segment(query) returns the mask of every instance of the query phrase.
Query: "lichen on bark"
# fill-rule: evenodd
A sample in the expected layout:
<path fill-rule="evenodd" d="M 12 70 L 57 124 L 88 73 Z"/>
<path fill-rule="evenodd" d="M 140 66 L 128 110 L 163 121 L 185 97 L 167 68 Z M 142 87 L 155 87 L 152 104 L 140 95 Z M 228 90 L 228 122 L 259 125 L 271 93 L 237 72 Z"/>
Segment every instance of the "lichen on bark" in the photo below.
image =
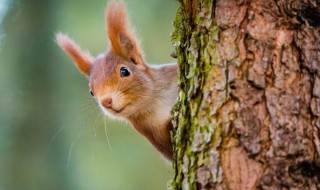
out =
<path fill-rule="evenodd" d="M 221 167 L 219 163 L 219 153 L 214 147 L 219 146 L 220 142 L 219 138 L 221 131 L 220 126 L 216 123 L 214 114 L 211 109 L 210 102 L 206 102 L 208 96 L 212 96 L 208 89 L 212 86 L 206 84 L 206 80 L 210 74 L 219 77 L 220 73 L 217 69 L 213 70 L 214 64 L 219 58 L 219 53 L 217 47 L 219 32 L 218 28 L 213 23 L 213 5 L 214 1 L 205 1 L 203 2 L 181 2 L 184 6 L 180 6 L 177 12 L 174 24 L 176 29 L 172 36 L 172 40 L 178 56 L 179 71 L 179 86 L 181 90 L 179 94 L 179 101 L 174 110 L 174 115 L 175 125 L 173 141 L 176 154 L 173 163 L 177 174 L 172 184 L 174 189 L 195 189 L 197 182 L 203 184 L 207 183 L 209 179 L 217 182 L 221 180 Z M 217 88 L 225 90 L 224 84 L 216 84 Z M 225 93 L 221 93 L 220 97 L 223 102 Z M 204 154 L 204 150 L 208 149 L 210 144 L 214 145 Z M 207 167 L 200 167 L 210 165 L 210 169 Z"/>
<path fill-rule="evenodd" d="M 320 168 L 319 164 L 320 144 L 319 138 L 320 118 L 320 25 L 316 20 L 320 12 L 319 1 L 313 0 L 300 1 L 296 0 L 282 1 L 261 0 L 257 1 L 213 0 L 182 0 L 174 22 L 175 30 L 172 35 L 172 41 L 176 49 L 179 67 L 179 93 L 178 102 L 173 111 L 174 128 L 172 137 L 175 154 L 173 161 L 175 175 L 172 181 L 172 189 L 302 189 L 320 189 Z"/>

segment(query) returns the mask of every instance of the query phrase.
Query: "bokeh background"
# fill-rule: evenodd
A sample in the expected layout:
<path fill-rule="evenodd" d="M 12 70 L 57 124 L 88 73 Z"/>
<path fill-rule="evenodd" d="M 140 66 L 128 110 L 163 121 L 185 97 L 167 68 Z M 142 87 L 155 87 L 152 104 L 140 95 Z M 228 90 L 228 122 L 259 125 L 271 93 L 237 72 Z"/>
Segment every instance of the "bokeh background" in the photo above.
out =
<path fill-rule="evenodd" d="M 153 148 L 148 142 L 126 123 L 107 119 L 103 116 L 88 92 L 88 83 L 86 78 L 80 74 L 69 58 L 59 49 L 54 40 L 54 34 L 59 31 L 66 32 L 85 49 L 89 49 L 93 56 L 105 51 L 109 47 L 106 33 L 104 15 L 106 0 L 0 0 L 0 190 L 98 190 L 102 189 L 113 190 L 149 190 L 166 189 L 168 180 L 172 177 L 171 167 Z M 137 35 L 141 39 L 146 59 L 151 63 L 165 63 L 174 61 L 169 55 L 173 50 L 170 40 L 170 34 L 173 30 L 172 22 L 178 3 L 173 0 L 126 0 L 127 8 Z"/>

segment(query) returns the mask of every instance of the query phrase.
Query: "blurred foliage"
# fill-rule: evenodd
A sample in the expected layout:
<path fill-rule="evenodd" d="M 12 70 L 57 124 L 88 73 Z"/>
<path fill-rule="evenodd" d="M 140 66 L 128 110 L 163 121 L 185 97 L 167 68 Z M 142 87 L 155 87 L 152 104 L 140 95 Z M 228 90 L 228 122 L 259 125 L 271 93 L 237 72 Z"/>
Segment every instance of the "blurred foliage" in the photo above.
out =
<path fill-rule="evenodd" d="M 166 189 L 167 182 L 172 174 L 170 167 L 144 138 L 128 125 L 120 121 L 113 121 L 103 116 L 88 92 L 87 79 L 79 73 L 71 61 L 58 47 L 54 41 L 54 34 L 59 31 L 66 32 L 76 40 L 84 49 L 89 49 L 94 56 L 105 51 L 108 47 L 104 18 L 105 0 L 80 0 L 74 1 L 54 0 L 0 0 L 0 36 L 0 190 L 44 190 L 59 189 L 86 190 L 90 189 L 125 190 L 149 190 Z M 172 0 L 126 0 L 127 8 L 136 33 L 141 40 L 147 60 L 152 63 L 165 63 L 174 61 L 169 55 L 173 49 L 170 40 L 170 34 L 173 30 L 172 22 L 178 3 Z M 9 12 L 3 20 L 5 7 L 9 7 Z"/>

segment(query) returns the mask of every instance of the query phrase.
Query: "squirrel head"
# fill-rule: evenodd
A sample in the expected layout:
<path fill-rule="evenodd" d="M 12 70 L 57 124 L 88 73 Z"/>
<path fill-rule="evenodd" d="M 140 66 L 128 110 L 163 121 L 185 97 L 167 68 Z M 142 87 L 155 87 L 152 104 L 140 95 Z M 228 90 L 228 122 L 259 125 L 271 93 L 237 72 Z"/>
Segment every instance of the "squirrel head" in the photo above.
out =
<path fill-rule="evenodd" d="M 89 78 L 89 85 L 91 94 L 105 113 L 112 116 L 121 117 L 127 117 L 133 114 L 139 110 L 144 110 L 146 105 L 152 94 L 152 84 L 151 77 L 152 71 L 148 65 L 144 62 L 137 40 L 130 29 L 125 8 L 122 2 L 117 2 L 111 1 L 106 8 L 106 18 L 107 32 L 110 44 L 110 50 L 94 59 L 88 52 L 84 51 L 71 39 L 66 35 L 59 32 L 56 36 L 56 40 L 58 44 L 73 60 L 75 64 L 81 72 Z"/>

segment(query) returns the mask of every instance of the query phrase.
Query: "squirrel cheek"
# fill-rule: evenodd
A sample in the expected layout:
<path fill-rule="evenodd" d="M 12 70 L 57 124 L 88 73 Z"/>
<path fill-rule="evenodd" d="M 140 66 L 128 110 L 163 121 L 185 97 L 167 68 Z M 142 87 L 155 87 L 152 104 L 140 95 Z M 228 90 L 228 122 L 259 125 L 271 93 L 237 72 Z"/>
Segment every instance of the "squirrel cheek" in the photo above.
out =
<path fill-rule="evenodd" d="M 113 104 L 115 108 L 119 109 L 120 108 L 126 104 L 126 97 L 121 94 L 118 95 L 113 98 L 113 100 L 114 104 Z"/>

